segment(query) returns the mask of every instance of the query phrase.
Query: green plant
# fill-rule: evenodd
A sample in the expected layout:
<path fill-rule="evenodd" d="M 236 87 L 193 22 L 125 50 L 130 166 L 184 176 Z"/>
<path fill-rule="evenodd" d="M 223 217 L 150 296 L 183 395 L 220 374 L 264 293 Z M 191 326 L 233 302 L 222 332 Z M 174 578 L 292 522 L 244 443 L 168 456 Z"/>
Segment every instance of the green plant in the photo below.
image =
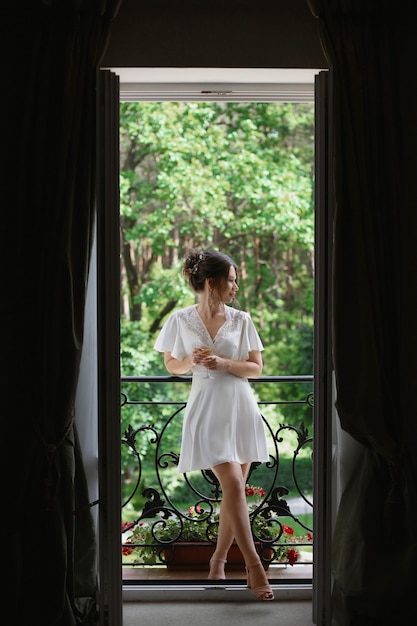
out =
<path fill-rule="evenodd" d="M 207 516 L 201 506 L 190 506 L 186 514 L 177 514 L 169 513 L 167 517 L 160 516 L 149 521 L 125 522 L 122 526 L 122 534 L 130 532 L 122 546 L 122 552 L 125 557 L 132 557 L 134 563 L 146 564 L 158 562 L 158 556 L 164 551 L 164 546 L 176 542 L 216 542 L 219 516 L 219 511 Z M 247 485 L 246 493 L 254 540 L 272 544 L 275 551 L 274 561 L 281 562 L 288 562 L 291 566 L 298 561 L 299 551 L 296 546 L 290 548 L 289 543 L 312 542 L 310 533 L 302 537 L 296 537 L 292 528 L 281 523 L 278 518 L 261 500 L 265 495 L 263 488 Z"/>

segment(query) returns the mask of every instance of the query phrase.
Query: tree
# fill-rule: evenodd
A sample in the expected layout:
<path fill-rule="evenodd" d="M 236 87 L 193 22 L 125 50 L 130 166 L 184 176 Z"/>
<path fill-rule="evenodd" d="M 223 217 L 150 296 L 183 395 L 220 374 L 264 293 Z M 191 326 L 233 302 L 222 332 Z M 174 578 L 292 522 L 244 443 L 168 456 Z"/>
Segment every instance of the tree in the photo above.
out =
<path fill-rule="evenodd" d="M 228 252 L 237 262 L 240 272 L 239 300 L 242 308 L 250 310 L 268 351 L 264 371 L 272 373 L 312 373 L 312 349 L 314 258 L 313 149 L 314 120 L 312 103 L 136 103 L 121 104 L 121 199 L 122 317 L 139 328 L 143 345 L 149 351 L 155 334 L 173 309 L 194 301 L 189 289 L 179 277 L 181 258 L 189 247 L 214 247 Z"/>

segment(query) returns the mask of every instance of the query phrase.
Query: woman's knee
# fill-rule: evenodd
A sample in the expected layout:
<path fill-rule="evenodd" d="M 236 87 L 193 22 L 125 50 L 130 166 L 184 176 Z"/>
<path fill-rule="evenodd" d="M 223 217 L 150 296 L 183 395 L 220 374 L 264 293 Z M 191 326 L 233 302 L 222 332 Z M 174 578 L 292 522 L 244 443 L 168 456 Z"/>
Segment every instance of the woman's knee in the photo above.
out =
<path fill-rule="evenodd" d="M 237 463 L 224 463 L 213 468 L 213 471 L 218 479 L 224 493 L 225 489 L 232 489 L 237 490 L 245 488 L 245 475 L 241 465 Z"/>

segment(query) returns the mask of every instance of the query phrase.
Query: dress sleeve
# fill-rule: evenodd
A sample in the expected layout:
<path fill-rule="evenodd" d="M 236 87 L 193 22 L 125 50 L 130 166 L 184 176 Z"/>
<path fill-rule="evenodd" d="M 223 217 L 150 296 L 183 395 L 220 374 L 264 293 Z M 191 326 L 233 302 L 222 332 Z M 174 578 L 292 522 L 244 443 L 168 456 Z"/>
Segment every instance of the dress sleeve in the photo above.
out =
<path fill-rule="evenodd" d="M 249 314 L 245 312 L 243 321 L 241 335 L 240 348 L 241 352 L 240 357 L 243 360 L 249 358 L 249 351 L 257 350 L 262 351 L 264 348 L 258 333 L 252 320 Z"/>
<path fill-rule="evenodd" d="M 181 334 L 181 325 L 180 320 L 177 314 L 173 312 L 162 328 L 158 337 L 154 345 L 154 349 L 160 352 L 170 352 L 174 358 L 181 360 L 189 354 L 186 348 L 183 337 Z"/>

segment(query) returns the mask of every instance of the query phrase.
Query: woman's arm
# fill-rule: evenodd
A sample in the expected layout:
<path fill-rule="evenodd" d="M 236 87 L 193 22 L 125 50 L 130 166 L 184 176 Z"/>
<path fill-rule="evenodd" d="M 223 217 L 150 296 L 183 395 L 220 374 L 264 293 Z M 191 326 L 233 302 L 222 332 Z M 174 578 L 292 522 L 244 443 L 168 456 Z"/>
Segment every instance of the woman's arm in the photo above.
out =
<path fill-rule="evenodd" d="M 244 378 L 257 378 L 261 376 L 263 365 L 261 353 L 258 349 L 250 352 L 247 361 L 242 361 L 225 358 L 220 357 L 216 355 L 211 355 L 201 359 L 200 363 L 209 369 L 214 370 L 226 370 L 236 376 Z M 191 371 L 194 364 L 194 356 L 190 355 L 181 360 L 174 358 L 170 352 L 164 352 L 164 360 L 165 366 L 169 373 L 173 375 L 183 375 Z"/>
<path fill-rule="evenodd" d="M 250 352 L 247 361 L 240 361 L 229 359 L 225 359 L 227 366 L 226 368 L 230 373 L 240 377 L 249 378 L 256 378 L 260 377 L 262 373 L 263 363 L 261 353 L 258 349 Z"/>
<path fill-rule="evenodd" d="M 214 355 L 208 356 L 201 360 L 201 364 L 212 370 L 226 370 L 236 376 L 244 378 L 259 378 L 262 372 L 263 364 L 261 353 L 259 350 L 254 350 L 249 353 L 248 359 L 246 361 L 242 361 L 225 358 Z"/>
<path fill-rule="evenodd" d="M 173 375 L 182 375 L 190 372 L 194 364 L 192 355 L 190 355 L 181 360 L 179 360 L 172 356 L 171 352 L 164 352 L 164 360 L 165 366 L 169 373 Z"/>

